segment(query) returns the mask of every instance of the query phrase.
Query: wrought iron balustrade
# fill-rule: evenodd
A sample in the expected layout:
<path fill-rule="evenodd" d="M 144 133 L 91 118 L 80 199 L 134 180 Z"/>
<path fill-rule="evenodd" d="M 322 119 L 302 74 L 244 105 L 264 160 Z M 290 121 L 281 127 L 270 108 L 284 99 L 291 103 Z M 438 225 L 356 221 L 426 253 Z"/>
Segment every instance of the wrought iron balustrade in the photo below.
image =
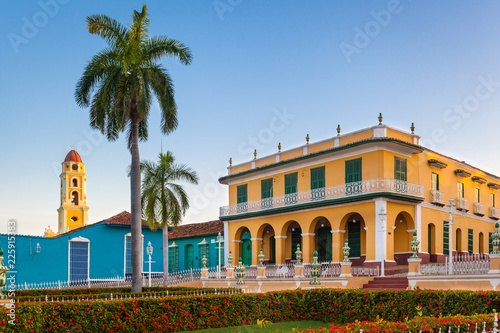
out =
<path fill-rule="evenodd" d="M 299 192 L 287 194 L 279 196 L 221 207 L 220 212 L 221 217 L 241 214 L 249 212 L 259 212 L 282 207 L 286 207 L 308 203 L 360 196 L 369 194 L 384 193 L 400 194 L 420 199 L 424 198 L 424 185 L 393 179 L 383 178 L 381 179 L 372 179 L 326 187 Z"/>

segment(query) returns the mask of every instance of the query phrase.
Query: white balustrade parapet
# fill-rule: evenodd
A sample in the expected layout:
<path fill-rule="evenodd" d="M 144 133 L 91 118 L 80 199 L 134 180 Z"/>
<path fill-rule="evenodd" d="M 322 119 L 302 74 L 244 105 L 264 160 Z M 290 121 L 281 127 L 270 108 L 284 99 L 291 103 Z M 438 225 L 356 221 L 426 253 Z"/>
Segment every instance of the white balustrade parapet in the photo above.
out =
<path fill-rule="evenodd" d="M 485 209 L 484 204 L 478 202 L 474 202 L 473 207 L 474 214 L 482 216 L 486 215 L 485 214 Z"/>
<path fill-rule="evenodd" d="M 444 199 L 444 192 L 443 192 L 436 190 L 431 190 L 430 194 L 431 194 L 430 202 L 434 204 L 440 205 L 444 205 L 445 204 Z"/>
<path fill-rule="evenodd" d="M 220 212 L 221 217 L 241 214 L 251 212 L 256 212 L 268 210 L 275 208 L 288 207 L 314 202 L 318 202 L 336 199 L 347 198 L 379 193 L 387 193 L 404 195 L 420 199 L 424 198 L 424 185 L 400 180 L 385 178 L 380 179 L 373 179 L 321 188 L 278 196 L 221 207 Z"/>
<path fill-rule="evenodd" d="M 499 219 L 500 215 L 499 213 L 499 209 L 495 207 L 490 207 L 489 210 L 489 217 L 493 219 Z"/>
<path fill-rule="evenodd" d="M 456 209 L 461 210 L 469 211 L 469 204 L 468 199 L 460 197 L 457 197 L 456 199 L 455 197 Z"/>

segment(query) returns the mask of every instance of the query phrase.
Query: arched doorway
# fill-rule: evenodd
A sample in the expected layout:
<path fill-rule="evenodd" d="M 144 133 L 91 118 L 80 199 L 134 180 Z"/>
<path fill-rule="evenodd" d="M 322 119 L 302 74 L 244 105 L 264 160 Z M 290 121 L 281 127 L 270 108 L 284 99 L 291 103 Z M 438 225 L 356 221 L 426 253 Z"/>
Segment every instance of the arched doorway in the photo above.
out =
<path fill-rule="evenodd" d="M 285 261 L 280 262 L 287 262 L 290 260 L 296 260 L 297 245 L 299 245 L 302 252 L 304 251 L 302 243 L 302 229 L 300 224 L 296 221 L 291 221 L 286 222 L 282 228 L 281 235 L 286 235 L 285 244 L 284 256 Z M 277 258 L 282 260 L 284 258 Z"/>
<path fill-rule="evenodd" d="M 251 236 L 250 231 L 247 230 L 247 231 L 243 233 L 242 238 L 241 256 L 243 265 L 247 266 L 251 266 L 252 264 L 252 247 Z"/>
<path fill-rule="evenodd" d="M 318 253 L 318 262 L 330 262 L 332 259 L 332 241 L 331 226 L 329 221 L 324 217 L 319 217 L 314 220 L 313 224 L 315 223 L 314 231 L 315 235 L 316 250 Z"/>
<path fill-rule="evenodd" d="M 393 242 L 393 247 L 394 259 L 398 265 L 407 265 L 407 259 L 412 255 L 410 243 L 413 237 L 414 225 L 413 218 L 409 213 L 405 212 L 400 212 L 396 217 L 394 221 L 392 226 Z"/>
<path fill-rule="evenodd" d="M 261 247 L 263 250 L 265 261 L 263 262 L 272 264 L 276 263 L 276 251 L 275 232 L 273 227 L 269 224 L 263 224 L 259 229 L 257 237 L 262 239 Z"/>
<path fill-rule="evenodd" d="M 458 255 L 461 251 L 462 253 L 462 232 L 460 228 L 459 227 L 456 231 L 456 237 L 455 241 L 456 243 L 456 249 Z"/>
<path fill-rule="evenodd" d="M 484 235 L 481 231 L 479 234 L 479 252 L 480 254 L 484 254 Z"/>
<path fill-rule="evenodd" d="M 365 223 L 363 217 L 358 213 L 353 212 L 346 215 L 343 218 L 340 225 L 340 230 L 344 230 L 343 237 L 341 237 L 341 243 L 338 247 L 338 258 L 343 258 L 342 249 L 347 238 L 348 244 L 350 248 L 349 257 L 354 266 L 358 266 L 362 265 L 366 258 L 366 232 Z"/>
<path fill-rule="evenodd" d="M 428 244 L 427 248 L 427 252 L 429 253 L 431 262 L 437 262 L 436 251 L 436 233 L 435 226 L 433 223 L 429 223 L 431 224 L 428 224 L 427 233 L 427 244 Z"/>

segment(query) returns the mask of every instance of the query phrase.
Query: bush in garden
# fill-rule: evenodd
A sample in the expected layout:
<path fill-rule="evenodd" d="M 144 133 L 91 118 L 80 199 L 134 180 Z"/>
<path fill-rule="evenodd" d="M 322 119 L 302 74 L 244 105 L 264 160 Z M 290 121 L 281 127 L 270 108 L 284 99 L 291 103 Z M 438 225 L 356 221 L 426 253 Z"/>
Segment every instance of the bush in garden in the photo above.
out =
<path fill-rule="evenodd" d="M 338 323 L 352 323 L 358 320 L 367 325 L 390 325 L 394 328 L 399 325 L 410 325 L 413 321 L 425 319 L 415 317 L 420 314 L 435 317 L 491 313 L 495 309 L 500 309 L 500 300 L 497 292 L 445 291 L 431 291 L 423 290 L 405 291 L 379 290 L 375 291 L 355 290 L 318 289 L 306 291 L 301 290 L 274 292 L 262 294 L 246 294 L 147 298 L 106 301 L 17 303 L 16 307 L 17 323 L 15 327 L 8 324 L 7 313 L 0 313 L 0 328 L 8 332 L 35 332 L 54 331 L 89 332 L 93 331 L 122 332 L 146 331 L 151 332 L 176 332 L 187 330 L 254 324 L 259 320 L 265 319 L 274 322 L 300 320 L 315 320 Z M 437 318 L 428 318 L 429 322 Z"/>

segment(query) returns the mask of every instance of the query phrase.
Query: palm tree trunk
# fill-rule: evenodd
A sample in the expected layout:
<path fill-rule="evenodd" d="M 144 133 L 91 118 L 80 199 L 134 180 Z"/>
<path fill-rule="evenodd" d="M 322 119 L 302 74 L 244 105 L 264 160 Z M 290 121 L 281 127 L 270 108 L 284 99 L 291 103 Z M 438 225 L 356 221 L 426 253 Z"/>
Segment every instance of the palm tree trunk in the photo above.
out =
<path fill-rule="evenodd" d="M 142 251 L 142 239 L 141 206 L 141 182 L 140 161 L 138 144 L 139 128 L 139 122 L 136 117 L 131 117 L 131 140 L 130 144 L 131 158 L 131 234 L 132 256 L 132 285 L 131 289 L 132 293 L 138 293 L 142 292 Z"/>
<path fill-rule="evenodd" d="M 163 273 L 163 284 L 164 286 L 168 286 L 168 279 L 167 281 L 169 271 L 168 266 L 169 255 L 168 252 L 168 227 L 167 223 L 165 223 L 162 229 L 163 243 Z"/>

